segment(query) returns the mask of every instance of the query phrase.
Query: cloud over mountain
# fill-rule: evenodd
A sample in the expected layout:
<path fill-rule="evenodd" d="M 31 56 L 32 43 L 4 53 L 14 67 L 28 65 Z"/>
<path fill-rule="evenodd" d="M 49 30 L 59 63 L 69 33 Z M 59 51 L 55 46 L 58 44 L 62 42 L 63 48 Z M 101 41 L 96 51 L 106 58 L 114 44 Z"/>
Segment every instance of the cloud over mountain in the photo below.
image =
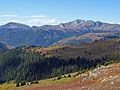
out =
<path fill-rule="evenodd" d="M 49 25 L 47 24 L 53 25 L 58 24 L 64 21 L 55 18 L 51 18 L 47 16 L 43 15 L 39 15 L 25 16 L 11 15 L 6 15 L 8 14 L 4 15 L 0 15 L 0 22 L 1 20 L 0 25 L 2 25 L 9 22 L 14 22 L 26 24 L 32 26 L 36 26 L 47 25 L 45 24 Z"/>

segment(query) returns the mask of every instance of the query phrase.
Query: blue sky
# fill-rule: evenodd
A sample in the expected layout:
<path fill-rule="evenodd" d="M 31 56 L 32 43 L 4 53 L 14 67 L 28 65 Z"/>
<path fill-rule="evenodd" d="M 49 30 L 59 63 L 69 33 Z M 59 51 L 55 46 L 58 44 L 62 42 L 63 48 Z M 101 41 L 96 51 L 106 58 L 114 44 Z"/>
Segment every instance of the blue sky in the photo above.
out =
<path fill-rule="evenodd" d="M 101 21 L 115 23 L 120 23 L 120 0 L 0 0 L 0 24 L 4 24 L 10 22 L 17 22 L 27 24 L 32 26 L 35 25 L 40 26 L 38 25 L 51 24 L 57 24 L 63 22 L 71 21 L 77 19 L 81 19 L 99 21 L 97 20 Z"/>

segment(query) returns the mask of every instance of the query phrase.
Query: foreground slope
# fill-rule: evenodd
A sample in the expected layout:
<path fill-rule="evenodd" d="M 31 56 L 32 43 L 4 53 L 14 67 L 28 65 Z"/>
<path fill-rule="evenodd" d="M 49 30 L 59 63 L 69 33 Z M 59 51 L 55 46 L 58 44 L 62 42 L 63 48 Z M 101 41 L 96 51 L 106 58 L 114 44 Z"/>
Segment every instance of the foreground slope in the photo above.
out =
<path fill-rule="evenodd" d="M 99 68 L 92 71 L 90 71 L 80 75 L 80 76 L 74 78 L 74 80 L 72 80 L 69 82 L 60 84 L 60 83 L 53 84 L 47 85 L 48 84 L 43 85 L 39 84 L 37 87 L 37 85 L 34 87 L 31 86 L 24 89 L 22 90 L 118 90 L 120 89 L 119 85 L 120 87 L 120 64 L 114 64 L 107 66 L 103 66 Z"/>
<path fill-rule="evenodd" d="M 55 81 L 52 79 L 38 81 L 40 82 L 37 84 L 28 85 L 21 87 L 15 87 L 15 84 L 10 82 L 11 83 L 5 83 L 7 84 L 0 85 L 0 90 L 118 90 L 120 89 L 119 85 L 120 87 L 120 63 L 114 63 L 116 64 L 112 64 L 107 66 L 102 66 L 97 68 L 93 70 L 90 70 L 82 74 L 78 74 L 77 76 L 73 77 L 65 77 L 59 80 L 55 80 Z"/>

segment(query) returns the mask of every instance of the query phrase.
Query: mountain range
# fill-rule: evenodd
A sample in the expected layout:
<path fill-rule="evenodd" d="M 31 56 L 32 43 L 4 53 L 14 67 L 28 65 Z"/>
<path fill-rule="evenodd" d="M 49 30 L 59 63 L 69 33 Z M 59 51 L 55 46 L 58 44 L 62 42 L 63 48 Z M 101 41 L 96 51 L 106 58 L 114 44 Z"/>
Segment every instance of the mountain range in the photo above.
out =
<path fill-rule="evenodd" d="M 30 27 L 30 26 L 18 23 L 11 22 L 4 25 L 0 26 L 0 42 L 4 43 L 10 46 L 15 46 L 13 47 L 28 45 L 42 46 L 46 46 L 55 45 L 61 42 L 63 43 L 61 44 L 66 44 L 66 42 L 71 43 L 86 43 L 100 39 L 112 38 L 120 37 L 120 25 L 118 24 L 113 24 L 105 23 L 98 21 L 95 22 L 91 20 L 76 20 L 66 23 L 62 23 L 58 25 L 52 25 L 34 26 Z"/>

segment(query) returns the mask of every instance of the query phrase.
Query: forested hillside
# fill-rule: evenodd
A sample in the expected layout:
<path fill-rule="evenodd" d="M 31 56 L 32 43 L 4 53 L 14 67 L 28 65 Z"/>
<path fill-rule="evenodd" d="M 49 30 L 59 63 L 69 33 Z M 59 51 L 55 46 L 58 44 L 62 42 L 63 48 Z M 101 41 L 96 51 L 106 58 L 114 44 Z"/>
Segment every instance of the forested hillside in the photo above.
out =
<path fill-rule="evenodd" d="M 114 39 L 116 40 L 102 41 L 97 41 L 93 43 L 90 44 L 78 45 L 63 46 L 61 47 L 54 46 L 45 48 L 32 46 L 28 46 L 18 47 L 14 49 L 8 50 L 0 54 L 0 82 L 2 83 L 4 82 L 13 80 L 18 81 L 27 81 L 38 80 L 52 77 L 59 76 L 63 74 L 79 71 L 80 73 L 86 70 L 94 68 L 98 65 L 100 64 L 104 64 L 107 62 L 111 62 L 111 61 L 115 62 L 119 62 L 120 58 L 120 40 L 118 39 Z"/>

